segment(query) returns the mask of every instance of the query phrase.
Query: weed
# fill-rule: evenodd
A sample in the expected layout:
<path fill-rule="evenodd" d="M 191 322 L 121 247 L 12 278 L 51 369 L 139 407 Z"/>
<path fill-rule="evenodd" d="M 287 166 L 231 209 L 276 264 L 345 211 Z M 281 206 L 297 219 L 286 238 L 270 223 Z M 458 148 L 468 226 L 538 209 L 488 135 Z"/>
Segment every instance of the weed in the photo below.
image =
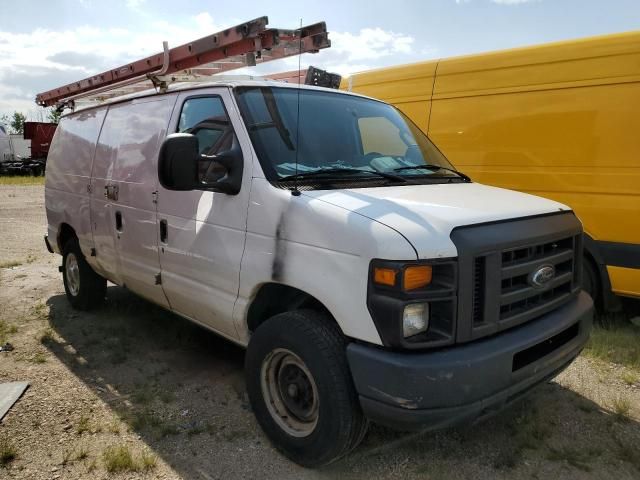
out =
<path fill-rule="evenodd" d="M 0 262 L 0 268 L 11 268 L 16 267 L 22 265 L 22 261 L 10 260 L 8 261 L 6 261 Z"/>
<path fill-rule="evenodd" d="M 83 414 L 80 419 L 76 428 L 76 431 L 78 435 L 82 435 L 83 433 L 91 431 L 90 430 L 89 417 Z"/>
<path fill-rule="evenodd" d="M 550 447 L 546 458 L 551 461 L 565 461 L 570 465 L 583 471 L 587 472 L 591 471 L 591 467 L 587 463 L 592 457 L 600 455 L 601 451 L 594 449 L 587 450 L 580 448 L 568 446 L 557 447 L 559 448 Z"/>
<path fill-rule="evenodd" d="M 40 334 L 39 340 L 41 344 L 45 345 L 49 345 L 55 342 L 55 333 L 52 328 L 48 327 L 50 328 L 45 329 L 45 331 Z"/>
<path fill-rule="evenodd" d="M 35 317 L 40 318 L 46 318 L 47 316 L 47 311 L 46 313 L 47 305 L 43 302 L 42 301 L 37 303 L 33 306 L 32 312 Z"/>
<path fill-rule="evenodd" d="M 177 426 L 174 424 L 170 423 L 166 423 L 166 424 L 161 425 L 159 429 L 160 434 L 162 437 L 166 437 L 171 435 L 175 435 L 179 434 L 179 430 Z"/>
<path fill-rule="evenodd" d="M 37 352 L 30 358 L 29 359 L 30 362 L 36 364 L 41 364 L 46 363 L 47 359 L 47 356 L 42 352 Z"/>
<path fill-rule="evenodd" d="M 621 378 L 625 383 L 629 385 L 633 385 L 639 382 L 640 381 L 640 377 L 637 373 L 629 371 L 625 371 L 621 376 Z"/>
<path fill-rule="evenodd" d="M 154 469 L 157 465 L 157 460 L 155 456 L 149 453 L 145 452 L 143 452 L 141 456 L 141 466 L 143 470 L 150 470 Z"/>
<path fill-rule="evenodd" d="M 37 259 L 36 255 L 30 254 L 26 257 L 25 263 L 30 264 L 36 261 Z"/>
<path fill-rule="evenodd" d="M 161 401 L 166 404 L 170 403 L 174 401 L 176 397 L 174 393 L 168 390 L 161 390 L 158 395 Z"/>
<path fill-rule="evenodd" d="M 144 452 L 137 458 L 132 454 L 127 445 L 122 444 L 109 447 L 103 452 L 103 460 L 107 471 L 111 473 L 126 472 L 135 472 L 154 469 L 157 465 L 157 461 L 154 455 Z"/>
<path fill-rule="evenodd" d="M 613 400 L 612 404 L 614 415 L 616 420 L 620 422 L 627 422 L 629 419 L 628 415 L 630 411 L 631 405 L 630 401 L 627 398 L 619 397 Z"/>
<path fill-rule="evenodd" d="M 193 436 L 201 434 L 208 431 L 209 429 L 209 425 L 207 424 L 208 425 L 200 424 L 202 425 L 197 425 L 187 431 L 188 436 Z"/>
<path fill-rule="evenodd" d="M 108 429 L 108 431 L 114 434 L 119 435 L 120 433 L 120 422 L 119 420 L 114 418 L 109 424 Z"/>
<path fill-rule="evenodd" d="M 146 405 L 152 402 L 155 396 L 153 389 L 148 385 L 144 385 L 136 390 L 132 395 L 131 398 L 134 402 L 142 405 Z"/>
<path fill-rule="evenodd" d="M 3 344 L 7 342 L 9 335 L 16 333 L 18 330 L 16 326 L 8 324 L 5 320 L 0 320 L 0 344 Z"/>
<path fill-rule="evenodd" d="M 111 473 L 124 472 L 134 472 L 139 470 L 139 466 L 135 461 L 127 445 L 119 445 L 108 447 L 103 453 L 103 462 L 104 460 L 106 470 Z"/>
<path fill-rule="evenodd" d="M 15 446 L 10 442 L 8 438 L 2 437 L 0 440 L 0 467 L 7 467 L 11 462 L 17 458 L 17 450 Z"/>
<path fill-rule="evenodd" d="M 145 409 L 143 410 L 135 412 L 132 417 L 130 417 L 128 422 L 134 430 L 139 430 L 143 429 L 147 427 L 156 428 L 160 427 L 162 424 L 162 420 L 157 416 L 149 409 Z"/>
<path fill-rule="evenodd" d="M 589 342 L 586 347 L 584 353 L 589 357 L 622 365 L 634 369 L 640 369 L 640 342 L 636 341 L 640 332 L 639 328 L 627 322 L 628 323 L 612 324 L 609 328 L 605 328 L 598 326 L 594 327 Z"/>
<path fill-rule="evenodd" d="M 640 448 L 634 444 L 632 442 L 629 438 L 622 440 L 614 435 L 614 441 L 616 444 L 616 449 L 615 454 L 618 459 L 634 465 L 636 469 L 640 471 Z"/>

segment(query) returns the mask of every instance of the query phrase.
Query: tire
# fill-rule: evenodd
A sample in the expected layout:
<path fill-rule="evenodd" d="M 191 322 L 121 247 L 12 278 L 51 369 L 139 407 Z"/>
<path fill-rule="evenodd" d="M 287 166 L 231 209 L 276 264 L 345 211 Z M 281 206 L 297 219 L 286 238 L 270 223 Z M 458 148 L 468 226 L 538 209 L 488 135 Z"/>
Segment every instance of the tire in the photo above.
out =
<path fill-rule="evenodd" d="M 368 421 L 362 413 L 346 359 L 346 340 L 337 326 L 328 316 L 312 310 L 299 310 L 276 315 L 262 324 L 252 336 L 246 355 L 245 372 L 248 395 L 256 418 L 267 436 L 278 450 L 291 460 L 305 467 L 316 467 L 328 464 L 347 454 L 359 444 L 366 433 Z"/>
<path fill-rule="evenodd" d="M 87 262 L 79 246 L 77 238 L 71 238 L 65 244 L 63 248 L 63 262 L 62 269 L 64 285 L 67 298 L 74 309 L 86 311 L 90 310 L 102 304 L 106 294 L 106 280 L 95 272 Z"/>
<path fill-rule="evenodd" d="M 584 256 L 582 266 L 582 289 L 591 296 L 596 306 L 600 305 L 601 292 L 599 278 L 592 261 L 588 258 Z"/>

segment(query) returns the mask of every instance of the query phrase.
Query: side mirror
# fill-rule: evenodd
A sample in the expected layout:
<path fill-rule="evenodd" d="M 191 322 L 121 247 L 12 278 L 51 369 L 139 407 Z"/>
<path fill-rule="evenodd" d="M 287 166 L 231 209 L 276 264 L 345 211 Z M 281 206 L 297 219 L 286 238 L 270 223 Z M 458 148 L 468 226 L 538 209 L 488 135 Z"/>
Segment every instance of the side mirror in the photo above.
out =
<path fill-rule="evenodd" d="M 196 188 L 198 181 L 198 139 L 194 136 L 190 134 L 178 133 L 168 135 L 162 145 L 159 152 L 158 170 L 160 183 L 165 189 L 184 191 L 192 190 Z"/>
<path fill-rule="evenodd" d="M 238 142 L 234 135 L 232 147 L 228 150 L 216 155 L 200 155 L 199 159 L 201 163 L 213 163 L 222 169 L 225 173 L 219 179 L 213 182 L 207 182 L 201 183 L 200 188 L 233 195 L 238 194 L 241 188 L 243 172 L 243 161 L 242 152 Z"/>
<path fill-rule="evenodd" d="M 158 167 L 160 184 L 170 190 L 185 191 L 199 189 L 234 195 L 238 194 L 241 188 L 243 171 L 243 162 L 241 149 L 235 136 L 231 149 L 216 155 L 199 155 L 199 142 L 197 137 L 191 134 L 181 133 L 176 133 L 167 136 L 160 149 Z M 203 181 L 198 177 L 201 163 L 217 165 L 222 172 L 218 180 L 209 182 Z"/>

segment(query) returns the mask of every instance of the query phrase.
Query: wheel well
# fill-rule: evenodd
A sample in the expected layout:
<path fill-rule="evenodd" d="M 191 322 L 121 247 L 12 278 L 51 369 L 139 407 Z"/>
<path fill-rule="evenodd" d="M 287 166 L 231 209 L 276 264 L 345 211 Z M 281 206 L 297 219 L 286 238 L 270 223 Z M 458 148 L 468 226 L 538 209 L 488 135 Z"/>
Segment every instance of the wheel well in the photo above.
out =
<path fill-rule="evenodd" d="M 77 238 L 75 231 L 69 224 L 63 223 L 60 228 L 58 236 L 58 245 L 61 253 L 63 250 L 63 248 L 67 241 L 72 238 Z"/>
<path fill-rule="evenodd" d="M 330 315 L 329 311 L 321 302 L 311 295 L 301 290 L 286 285 L 273 283 L 269 283 L 261 286 L 252 303 L 249 309 L 247 319 L 247 324 L 249 331 L 254 332 L 260 324 L 274 315 L 288 311 L 303 309 L 310 309 L 325 312 Z"/>

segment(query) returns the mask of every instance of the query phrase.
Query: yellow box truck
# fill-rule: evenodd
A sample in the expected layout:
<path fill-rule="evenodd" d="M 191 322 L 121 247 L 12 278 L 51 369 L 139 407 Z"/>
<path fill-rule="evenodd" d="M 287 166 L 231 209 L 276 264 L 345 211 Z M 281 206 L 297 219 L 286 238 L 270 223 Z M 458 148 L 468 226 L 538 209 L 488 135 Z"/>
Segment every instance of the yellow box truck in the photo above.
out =
<path fill-rule="evenodd" d="M 616 295 L 640 297 L 640 31 L 431 61 L 358 73 L 342 80 L 341 88 L 381 99 L 393 104 L 415 122 L 457 167 L 479 182 L 544 196 L 572 206 L 584 224 L 585 238 L 584 286 L 605 309 L 614 309 L 618 304 Z"/>

